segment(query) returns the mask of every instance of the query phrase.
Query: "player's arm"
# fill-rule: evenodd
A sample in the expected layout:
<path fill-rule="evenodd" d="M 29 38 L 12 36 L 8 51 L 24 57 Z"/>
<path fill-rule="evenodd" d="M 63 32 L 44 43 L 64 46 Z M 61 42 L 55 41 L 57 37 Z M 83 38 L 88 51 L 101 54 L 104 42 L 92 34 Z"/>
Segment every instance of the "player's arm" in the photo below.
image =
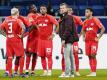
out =
<path fill-rule="evenodd" d="M 25 26 L 22 21 L 19 21 L 19 26 L 22 28 L 21 35 L 18 36 L 21 38 L 25 37 L 24 36 L 25 28 Z"/>
<path fill-rule="evenodd" d="M 5 26 L 5 20 L 0 26 L 0 34 L 1 34 L 5 37 L 6 37 L 6 33 Z"/>
<path fill-rule="evenodd" d="M 84 20 L 81 32 L 81 35 L 83 35 L 83 41 L 85 41 L 85 37 L 86 31 L 85 22 Z"/>
<path fill-rule="evenodd" d="M 95 18 L 94 19 L 95 23 L 96 23 L 100 30 L 100 32 L 98 36 L 98 40 L 101 38 L 105 31 L 105 27 L 103 25 L 100 21 L 99 19 Z"/>
<path fill-rule="evenodd" d="M 82 28 L 81 33 L 82 36 L 83 34 L 83 41 L 85 41 L 85 35 L 86 31 Z"/>
<path fill-rule="evenodd" d="M 57 20 L 52 16 L 50 16 L 50 19 L 52 23 L 53 23 L 55 27 L 53 31 L 53 33 L 49 38 L 53 39 L 56 33 L 57 35 L 59 31 L 59 24 Z"/>
<path fill-rule="evenodd" d="M 77 17 L 77 19 L 79 26 L 81 26 L 82 27 L 83 23 L 82 19 L 79 17 Z M 79 35 L 80 38 L 82 34 L 82 28 L 81 30 L 81 31 Z"/>

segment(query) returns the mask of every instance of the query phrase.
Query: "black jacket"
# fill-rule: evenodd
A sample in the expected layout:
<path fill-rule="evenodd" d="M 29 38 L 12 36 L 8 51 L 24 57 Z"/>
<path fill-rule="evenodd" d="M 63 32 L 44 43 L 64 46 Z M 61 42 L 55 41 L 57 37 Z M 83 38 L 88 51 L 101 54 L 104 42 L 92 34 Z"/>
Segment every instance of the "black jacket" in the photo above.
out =
<path fill-rule="evenodd" d="M 62 19 L 59 24 L 59 35 L 63 41 L 64 39 L 65 41 L 65 43 L 72 43 L 78 41 L 79 41 L 78 35 L 76 30 L 76 26 L 75 26 L 73 17 L 69 15 L 65 14 L 62 18 Z"/>

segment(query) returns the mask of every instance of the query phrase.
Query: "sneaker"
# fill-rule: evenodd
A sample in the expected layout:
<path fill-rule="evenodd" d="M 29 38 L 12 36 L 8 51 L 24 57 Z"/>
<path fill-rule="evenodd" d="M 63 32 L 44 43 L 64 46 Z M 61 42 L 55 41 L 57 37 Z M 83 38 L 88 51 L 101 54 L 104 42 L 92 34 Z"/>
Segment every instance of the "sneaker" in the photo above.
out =
<path fill-rule="evenodd" d="M 77 76 L 80 76 L 80 73 L 79 72 L 75 72 L 76 77 Z"/>
<path fill-rule="evenodd" d="M 47 75 L 47 76 L 51 76 L 52 74 L 52 70 L 48 70 Z"/>
<path fill-rule="evenodd" d="M 20 75 L 16 72 L 12 75 L 17 76 L 18 76 Z"/>
<path fill-rule="evenodd" d="M 48 72 L 47 71 L 43 71 L 45 72 L 41 75 L 39 76 L 47 76 Z"/>
<path fill-rule="evenodd" d="M 10 78 L 13 78 L 14 76 L 12 74 L 7 76 Z"/>
<path fill-rule="evenodd" d="M 69 76 L 72 77 L 74 78 L 75 77 L 73 73 L 72 75 Z"/>
<path fill-rule="evenodd" d="M 86 76 L 91 77 L 95 77 L 96 76 L 96 72 L 93 72 L 88 75 Z"/>
<path fill-rule="evenodd" d="M 4 74 L 4 77 L 10 76 L 9 75 L 6 71 Z"/>
<path fill-rule="evenodd" d="M 58 77 L 64 77 L 65 76 L 65 72 L 64 72 Z"/>
<path fill-rule="evenodd" d="M 23 74 L 18 75 L 23 78 L 28 78 L 30 76 L 27 76 L 27 75 L 23 73 Z"/>
<path fill-rule="evenodd" d="M 33 76 L 36 74 L 33 72 L 31 72 L 30 75 Z"/>
<path fill-rule="evenodd" d="M 70 75 L 66 75 L 63 77 L 68 78 L 70 77 Z"/>
<path fill-rule="evenodd" d="M 28 78 L 29 76 L 29 72 L 25 72 L 25 74 Z"/>

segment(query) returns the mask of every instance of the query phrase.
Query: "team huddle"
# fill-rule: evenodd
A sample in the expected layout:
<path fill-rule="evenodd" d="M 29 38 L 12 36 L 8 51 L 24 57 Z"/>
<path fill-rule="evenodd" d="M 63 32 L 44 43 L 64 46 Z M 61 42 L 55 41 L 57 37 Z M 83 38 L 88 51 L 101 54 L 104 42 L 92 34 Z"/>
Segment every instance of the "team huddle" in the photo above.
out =
<path fill-rule="evenodd" d="M 18 9 L 19 8 L 12 8 L 11 11 L 11 16 L 6 17 L 5 19 L 0 26 L 0 33 L 6 37 L 6 57 L 7 55 L 6 63 L 5 76 L 9 76 L 10 78 L 15 76 L 28 77 L 31 75 L 36 75 L 34 71 L 36 66 L 37 58 L 39 57 L 41 58 L 41 62 L 44 73 L 41 75 L 39 76 L 51 76 L 52 74 L 52 68 L 53 64 L 52 55 L 53 47 L 53 43 L 52 41 L 56 33 L 57 34 L 60 36 L 62 44 L 61 55 L 62 53 L 62 63 L 61 61 L 62 69 L 62 74 L 58 77 L 74 77 L 74 75 L 79 76 L 80 76 L 79 69 L 79 60 L 78 55 L 79 47 L 78 42 L 80 37 L 83 35 L 83 39 L 85 43 L 85 52 L 89 59 L 90 69 L 91 67 L 91 73 L 88 75 L 86 76 L 96 76 L 96 70 L 97 62 L 96 57 L 98 46 L 99 39 L 101 38 L 105 30 L 104 26 L 102 24 L 98 18 L 92 16 L 93 14 L 93 10 L 90 8 L 86 8 L 85 12 L 86 20 L 84 21 L 83 22 L 79 16 L 77 16 L 73 15 L 73 9 L 66 4 L 65 3 L 61 3 L 63 4 L 60 4 L 60 16 L 59 20 L 55 20 L 57 19 L 53 16 L 48 14 L 47 12 L 47 8 L 45 5 L 41 5 L 40 8 L 40 13 L 37 13 L 37 9 L 35 5 L 31 5 L 29 9 L 29 13 L 27 17 L 26 18 L 21 15 Z M 15 58 L 16 56 L 15 61 L 14 73 L 12 73 L 12 60 L 15 55 Z M 27 42 L 26 49 L 24 49 L 23 42 L 23 38 L 25 37 L 28 36 L 27 38 Z M 81 26 L 82 28 L 79 36 L 77 31 L 78 30 L 78 26 Z M 31 72 L 29 72 L 29 68 L 30 62 L 32 63 L 31 68 Z M 99 28 L 101 31 L 97 37 L 97 35 Z M 23 68 L 25 62 L 25 74 Z M 18 72 L 19 69 L 19 74 Z"/>

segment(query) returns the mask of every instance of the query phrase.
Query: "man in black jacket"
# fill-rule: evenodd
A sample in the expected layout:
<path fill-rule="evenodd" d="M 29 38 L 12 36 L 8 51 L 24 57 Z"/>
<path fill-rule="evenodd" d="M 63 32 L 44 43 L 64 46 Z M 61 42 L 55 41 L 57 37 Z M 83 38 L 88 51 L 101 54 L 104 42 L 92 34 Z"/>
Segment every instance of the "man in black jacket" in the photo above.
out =
<path fill-rule="evenodd" d="M 61 18 L 62 18 L 59 24 L 60 28 L 59 26 L 59 35 L 61 38 L 62 42 L 62 46 L 64 46 L 64 52 L 65 66 L 65 75 L 59 76 L 62 77 L 71 77 L 69 76 L 74 77 L 74 58 L 73 53 L 71 49 L 71 44 L 72 46 L 73 42 L 78 41 L 78 36 L 76 32 L 76 27 L 75 29 L 74 21 L 72 16 L 68 15 L 68 5 L 64 3 L 63 3 L 61 4 L 60 5 L 60 12 L 62 16 Z"/>

